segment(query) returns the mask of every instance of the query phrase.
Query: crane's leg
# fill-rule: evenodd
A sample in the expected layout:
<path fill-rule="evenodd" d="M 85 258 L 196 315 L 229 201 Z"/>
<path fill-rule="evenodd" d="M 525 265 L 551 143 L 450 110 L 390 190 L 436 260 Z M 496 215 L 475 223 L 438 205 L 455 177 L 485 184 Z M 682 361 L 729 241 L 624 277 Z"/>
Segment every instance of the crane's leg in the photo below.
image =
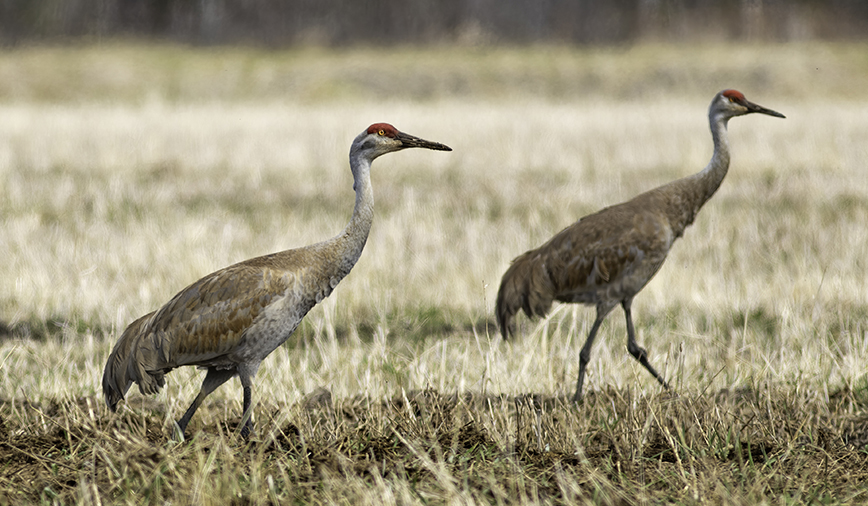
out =
<path fill-rule="evenodd" d="M 239 378 L 242 384 L 243 390 L 243 408 L 242 421 L 241 436 L 246 439 L 249 437 L 253 424 L 252 412 L 251 408 L 252 386 L 250 377 L 245 374 L 240 374 Z"/>
<path fill-rule="evenodd" d="M 182 438 L 188 424 L 193 415 L 206 397 L 218 387 L 233 377 L 237 372 L 233 369 L 223 369 L 209 368 L 199 393 L 183 416 L 177 423 L 181 438 Z"/>
<path fill-rule="evenodd" d="M 252 379 L 255 375 L 259 367 L 259 363 L 251 363 L 242 363 L 238 365 L 238 376 L 243 388 L 243 404 L 242 425 L 240 433 L 243 438 L 248 439 L 253 427 L 252 406 Z"/>
<path fill-rule="evenodd" d="M 647 353 L 645 349 L 641 347 L 636 343 L 635 334 L 631 313 L 631 308 L 632 298 L 622 301 L 622 306 L 625 312 L 628 337 L 627 347 L 630 354 L 652 374 L 664 388 L 669 389 L 669 386 L 662 377 L 650 364 L 647 359 Z"/>
<path fill-rule="evenodd" d="M 573 402 L 578 404 L 582 399 L 582 395 L 583 385 L 586 368 L 590 358 L 591 349 L 597 333 L 600 326 L 613 307 L 613 306 L 601 303 L 597 305 L 597 313 L 595 321 L 582 348 L 580 353 L 579 372 L 577 383 L 576 391 L 573 398 Z"/>

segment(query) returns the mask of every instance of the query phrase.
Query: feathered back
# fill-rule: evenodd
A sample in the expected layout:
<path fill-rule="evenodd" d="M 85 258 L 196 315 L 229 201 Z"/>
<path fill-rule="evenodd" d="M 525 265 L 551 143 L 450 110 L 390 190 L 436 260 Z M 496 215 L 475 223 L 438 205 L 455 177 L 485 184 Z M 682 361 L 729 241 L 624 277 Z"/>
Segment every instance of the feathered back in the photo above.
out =
<path fill-rule="evenodd" d="M 555 291 L 550 277 L 545 270 L 545 264 L 535 257 L 538 250 L 531 250 L 516 258 L 503 276 L 497 297 L 496 306 L 496 312 L 499 326 L 504 339 L 508 339 L 510 334 L 514 332 L 512 319 L 519 309 L 523 310 L 528 317 L 543 316 L 548 312 L 552 304 Z"/>

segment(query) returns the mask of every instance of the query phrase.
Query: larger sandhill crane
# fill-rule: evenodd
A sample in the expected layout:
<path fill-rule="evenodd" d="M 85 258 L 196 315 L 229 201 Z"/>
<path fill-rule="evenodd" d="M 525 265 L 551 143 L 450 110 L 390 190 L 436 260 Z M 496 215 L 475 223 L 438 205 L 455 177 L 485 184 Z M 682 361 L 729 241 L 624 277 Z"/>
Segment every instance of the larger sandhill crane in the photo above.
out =
<path fill-rule="evenodd" d="M 449 146 L 428 141 L 400 132 L 389 124 L 378 123 L 372 125 L 356 137 L 350 149 L 350 164 L 354 180 L 355 204 L 352 216 L 346 228 L 332 239 L 305 247 L 280 252 L 247 260 L 211 273 L 182 290 L 161 308 L 136 320 L 128 326 L 114 347 L 107 361 L 102 382 L 107 405 L 113 411 L 134 382 L 143 394 L 155 394 L 165 383 L 164 375 L 179 366 L 194 365 L 207 370 L 200 392 L 177 424 L 182 438 L 188 422 L 207 395 L 234 376 L 238 376 L 243 388 L 243 417 L 242 436 L 247 437 L 252 427 L 251 406 L 251 390 L 252 380 L 262 360 L 289 338 L 310 309 L 327 296 L 350 271 L 360 256 L 372 225 L 374 204 L 370 176 L 371 162 L 381 155 L 413 147 L 450 151 Z"/>
<path fill-rule="evenodd" d="M 496 307 L 497 318 L 504 340 L 514 331 L 512 319 L 520 308 L 529 317 L 546 315 L 554 301 L 596 305 L 596 318 L 580 353 L 579 371 L 574 401 L 580 402 L 586 367 L 597 331 L 608 313 L 619 303 L 624 309 L 628 334 L 627 349 L 666 389 L 668 384 L 648 362 L 646 350 L 637 345 L 630 309 L 633 298 L 659 270 L 673 244 L 693 221 L 702 206 L 716 192 L 727 172 L 731 160 L 726 127 L 730 118 L 751 113 L 760 113 L 783 118 L 782 114 L 748 102 L 742 93 L 735 90 L 725 90 L 718 93 L 711 102 L 708 113 L 714 148 L 710 163 L 700 172 L 646 192 L 628 201 L 602 210 L 581 219 L 560 232 L 546 243 L 515 258 L 503 277 L 497 296 Z"/>

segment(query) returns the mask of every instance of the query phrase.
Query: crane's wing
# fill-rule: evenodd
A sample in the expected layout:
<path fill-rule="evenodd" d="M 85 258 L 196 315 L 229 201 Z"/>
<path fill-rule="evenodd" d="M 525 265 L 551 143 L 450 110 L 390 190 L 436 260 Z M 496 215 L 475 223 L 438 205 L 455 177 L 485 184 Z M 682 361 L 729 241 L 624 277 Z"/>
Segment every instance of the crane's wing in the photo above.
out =
<path fill-rule="evenodd" d="M 602 298 L 610 300 L 621 300 L 636 293 L 652 278 L 664 261 L 675 237 L 666 219 L 652 211 L 639 208 L 631 202 L 608 208 L 584 218 L 563 230 L 534 252 L 538 262 L 543 263 L 554 291 L 554 298 L 566 302 L 596 303 Z M 604 298 L 602 292 L 608 292 Z"/>
<path fill-rule="evenodd" d="M 278 268 L 272 260 L 274 255 L 256 258 L 221 269 L 204 277 L 182 290 L 141 324 L 137 339 L 131 346 L 128 364 L 130 377 L 137 381 L 143 393 L 155 393 L 162 385 L 162 375 L 174 368 L 185 365 L 232 367 L 239 361 L 234 355 L 245 342 L 254 323 L 266 313 L 267 308 L 287 298 L 292 302 L 280 305 L 278 309 L 289 313 L 280 315 L 285 331 L 284 340 L 317 301 L 303 296 L 304 279 L 308 270 L 304 261 L 292 262 L 290 255 L 304 255 L 303 251 L 293 250 L 280 253 L 282 264 L 297 265 L 295 269 Z"/>
<path fill-rule="evenodd" d="M 665 217 L 653 211 L 661 206 L 652 201 L 661 197 L 659 192 L 648 192 L 628 202 L 607 208 L 583 218 L 561 231 L 546 243 L 515 258 L 503 276 L 496 300 L 496 312 L 499 325 L 505 338 L 512 333 L 512 317 L 521 308 L 529 317 L 546 315 L 554 300 L 591 304 L 606 303 L 613 304 L 637 293 L 653 276 L 662 264 L 676 236 Z"/>
<path fill-rule="evenodd" d="M 160 347 L 161 353 L 170 353 L 162 359 L 169 366 L 192 364 L 206 365 L 218 357 L 224 356 L 239 346 L 250 328 L 263 311 L 277 299 L 289 296 L 300 286 L 300 273 L 275 270 L 265 267 L 257 267 L 245 263 L 234 265 L 212 274 L 191 285 L 177 295 L 155 314 L 150 331 L 163 342 Z"/>

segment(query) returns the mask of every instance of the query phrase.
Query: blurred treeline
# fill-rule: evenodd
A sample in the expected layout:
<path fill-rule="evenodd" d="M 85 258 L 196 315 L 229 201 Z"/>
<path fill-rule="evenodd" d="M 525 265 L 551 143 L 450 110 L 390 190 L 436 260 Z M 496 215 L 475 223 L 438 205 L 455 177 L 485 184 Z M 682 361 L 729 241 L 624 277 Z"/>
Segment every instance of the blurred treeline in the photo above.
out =
<path fill-rule="evenodd" d="M 0 44 L 89 37 L 143 37 L 203 44 L 249 43 L 276 46 L 303 44 L 332 45 L 366 44 L 485 43 L 523 43 L 612 44 L 646 40 L 671 41 L 730 40 L 739 41 L 780 41 L 818 39 L 862 38 L 868 31 L 868 0 L 859 0 L 0 0 Z"/>

